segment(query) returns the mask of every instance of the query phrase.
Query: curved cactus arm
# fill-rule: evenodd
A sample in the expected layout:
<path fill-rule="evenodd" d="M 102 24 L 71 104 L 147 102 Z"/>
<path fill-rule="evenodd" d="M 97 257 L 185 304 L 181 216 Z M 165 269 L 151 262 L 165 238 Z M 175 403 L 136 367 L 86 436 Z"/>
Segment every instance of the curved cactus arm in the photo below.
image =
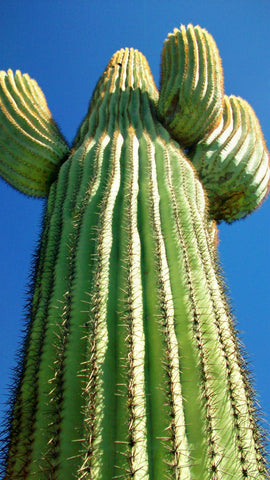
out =
<path fill-rule="evenodd" d="M 28 74 L 22 74 L 17 70 L 15 74 L 9 69 L 8 72 L 0 71 L 0 175 L 15 188 L 26 194 L 39 197 L 47 196 L 49 188 L 61 164 L 69 152 L 69 148 L 58 128 L 53 120 L 44 96 L 36 81 L 30 78 Z"/>
<path fill-rule="evenodd" d="M 211 217 L 218 221 L 225 220 L 229 222 L 244 217 L 258 207 L 268 193 L 270 181 L 270 172 L 269 153 L 266 147 L 258 120 L 251 106 L 243 99 L 233 96 L 224 96 L 224 111 L 222 120 L 217 128 L 205 139 L 199 142 L 189 153 L 189 157 L 196 168 L 207 192 L 210 202 L 210 211 Z"/>
<path fill-rule="evenodd" d="M 160 95 L 158 105 L 160 120 L 170 133 L 179 143 L 183 147 L 189 146 L 201 139 L 218 124 L 222 115 L 223 105 L 223 75 L 221 61 L 217 47 L 212 37 L 206 30 L 196 26 L 188 25 L 188 27 L 181 26 L 180 30 L 176 29 L 168 37 L 165 41 L 162 53 Z"/>

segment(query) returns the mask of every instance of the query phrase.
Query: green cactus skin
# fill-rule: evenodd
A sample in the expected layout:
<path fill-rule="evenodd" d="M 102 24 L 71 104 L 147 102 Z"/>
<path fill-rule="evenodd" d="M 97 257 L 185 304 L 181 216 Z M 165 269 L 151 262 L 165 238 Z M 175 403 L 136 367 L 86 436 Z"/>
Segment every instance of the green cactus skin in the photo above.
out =
<path fill-rule="evenodd" d="M 176 29 L 168 37 L 164 43 L 162 54 L 160 95 L 158 105 L 158 110 L 163 123 L 175 139 L 184 147 L 188 147 L 194 144 L 217 126 L 221 118 L 223 109 L 223 75 L 221 61 L 217 47 L 213 38 L 206 30 L 196 26 L 188 25 L 188 27 L 181 26 L 180 30 Z"/>
<path fill-rule="evenodd" d="M 223 220 L 229 222 L 244 217 L 258 207 L 268 192 L 270 175 L 269 164 L 269 154 L 265 146 L 258 120 L 254 112 L 248 103 L 241 98 L 232 96 L 228 97 L 224 95 L 224 107 L 223 120 L 216 129 L 205 140 L 201 140 L 190 152 L 189 157 L 196 168 L 209 197 L 211 208 L 211 216 L 218 221 Z"/>
<path fill-rule="evenodd" d="M 157 106 L 159 96 L 145 58 L 138 51 L 125 49 L 114 54 L 97 86 L 86 117 L 79 130 L 69 157 L 61 164 L 56 180 L 51 183 L 35 275 L 32 302 L 20 376 L 14 397 L 7 449 L 5 479 L 57 480 L 107 480 L 121 478 L 140 480 L 226 480 L 267 479 L 261 434 L 257 425 L 252 392 L 236 336 L 217 260 L 214 220 L 209 217 L 208 199 L 194 167 L 158 119 Z"/>
<path fill-rule="evenodd" d="M 9 69 L 8 73 L 0 71 L 0 148 L 1 152 L 0 175 L 14 187 L 26 194 L 39 197 L 46 197 L 51 184 L 55 177 L 60 164 L 68 153 L 69 148 L 51 117 L 45 98 L 37 83 L 26 74 L 22 75 L 18 69 L 15 74 Z"/>

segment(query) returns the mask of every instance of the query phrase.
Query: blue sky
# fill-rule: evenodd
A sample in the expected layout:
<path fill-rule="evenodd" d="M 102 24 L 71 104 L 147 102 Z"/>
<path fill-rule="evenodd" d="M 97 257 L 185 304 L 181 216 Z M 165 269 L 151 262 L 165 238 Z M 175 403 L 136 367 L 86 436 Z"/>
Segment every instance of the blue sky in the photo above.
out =
<path fill-rule="evenodd" d="M 270 59 L 269 55 L 270 35 L 270 0 L 213 0 L 196 0 L 100 1 L 10 0 L 0 7 L 1 28 L 0 33 L 0 70 L 19 69 L 36 79 L 45 93 L 50 110 L 67 140 L 71 143 L 86 112 L 89 101 L 96 83 L 113 53 L 121 47 L 134 47 L 142 51 L 148 60 L 157 85 L 159 81 L 160 54 L 164 38 L 176 27 L 190 23 L 205 27 L 215 38 L 223 63 L 226 94 L 240 95 L 250 103 L 258 116 L 269 149 L 270 146 Z M 269 287 L 270 247 L 270 199 L 248 218 L 231 225 L 220 225 L 219 246 L 220 256 L 242 340 L 245 345 L 254 375 L 256 389 L 259 393 L 259 402 L 270 423 L 270 323 L 269 319 L 270 303 Z M 0 386 L 0 411 L 4 410 L 11 369 L 16 366 L 15 355 L 21 336 L 23 311 L 32 256 L 38 240 L 44 202 L 27 198 L 0 180 L 0 363 L 1 367 Z"/>

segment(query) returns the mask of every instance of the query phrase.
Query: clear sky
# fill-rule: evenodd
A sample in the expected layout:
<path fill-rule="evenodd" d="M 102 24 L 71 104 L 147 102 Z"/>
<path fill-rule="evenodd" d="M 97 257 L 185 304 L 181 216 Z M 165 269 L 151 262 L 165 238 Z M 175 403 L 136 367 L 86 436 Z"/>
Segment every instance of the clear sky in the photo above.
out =
<path fill-rule="evenodd" d="M 134 47 L 143 52 L 149 62 L 155 81 L 159 85 L 160 54 L 164 38 L 176 27 L 190 23 L 206 28 L 215 38 L 223 63 L 226 93 L 243 97 L 252 105 L 259 119 L 267 143 L 270 148 L 270 0 L 155 0 L 136 1 L 46 0 L 10 0 L 0 4 L 0 70 L 18 69 L 36 79 L 46 96 L 49 107 L 68 142 L 71 143 L 84 116 L 95 85 L 113 53 L 121 47 Z M 220 256 L 242 340 L 248 353 L 259 401 L 267 421 L 270 422 L 270 323 L 269 318 L 270 304 L 269 283 L 270 251 L 270 199 L 249 217 L 232 225 L 220 225 L 219 246 Z M 16 367 L 15 355 L 21 336 L 23 312 L 32 256 L 38 240 L 44 202 L 25 197 L 0 180 L 0 363 L 1 367 L 0 386 L 0 410 L 4 411 L 4 403 L 7 399 L 7 390 L 12 368 Z"/>

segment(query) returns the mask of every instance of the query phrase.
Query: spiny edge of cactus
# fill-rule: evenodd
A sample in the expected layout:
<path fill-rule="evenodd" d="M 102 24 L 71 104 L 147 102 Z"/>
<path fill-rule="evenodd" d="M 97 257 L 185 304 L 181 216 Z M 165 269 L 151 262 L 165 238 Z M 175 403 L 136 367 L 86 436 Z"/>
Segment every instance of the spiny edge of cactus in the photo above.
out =
<path fill-rule="evenodd" d="M 6 471 L 10 445 L 11 435 L 14 419 L 13 417 L 16 400 L 21 387 L 21 383 L 24 372 L 25 358 L 25 351 L 27 350 L 29 335 L 31 328 L 31 318 L 32 302 L 38 274 L 38 267 L 40 260 L 41 246 L 41 242 L 45 225 L 46 209 L 46 205 L 44 204 L 43 209 L 42 222 L 32 257 L 29 269 L 29 276 L 25 291 L 25 302 L 22 317 L 22 325 L 19 337 L 20 338 L 18 344 L 15 354 L 13 365 L 11 369 L 11 376 L 8 388 L 9 392 L 7 400 L 5 403 L 4 414 L 4 418 L 0 430 L 0 475 L 5 475 Z"/>
<path fill-rule="evenodd" d="M 266 473 L 265 450 L 265 438 L 258 428 L 262 426 L 263 419 L 263 415 L 260 416 L 260 410 L 255 407 L 256 399 L 256 393 L 253 389 L 252 384 L 252 377 L 250 372 L 247 367 L 246 354 L 241 342 L 241 338 L 236 328 L 236 321 L 232 311 L 230 300 L 228 296 L 227 289 L 224 279 L 224 275 L 220 267 L 219 261 L 217 257 L 217 252 L 214 251 L 214 262 L 219 286 L 224 301 L 224 305 L 229 323 L 230 340 L 232 340 L 234 346 L 232 353 L 228 344 L 228 339 L 222 330 L 222 323 L 219 323 L 219 315 L 216 316 L 216 322 L 221 343 L 228 372 L 229 393 L 233 407 L 233 412 L 234 424 L 238 432 L 238 450 L 241 461 L 242 472 L 244 477 L 248 469 L 250 459 L 247 455 L 247 443 L 243 437 L 243 428 L 241 424 L 241 409 L 237 403 L 238 392 L 230 378 L 233 378 L 235 367 L 239 369 L 244 382 L 244 389 L 246 394 L 248 417 L 250 419 L 256 455 L 256 461 L 258 464 L 258 471 L 263 474 Z M 230 357 L 236 355 L 236 364 L 232 363 Z"/>
<path fill-rule="evenodd" d="M 256 448 L 258 463 L 261 464 L 260 469 L 261 467 L 260 474 L 265 475 L 265 479 L 270 479 L 270 463 L 268 455 L 270 443 L 270 439 L 267 419 L 264 412 L 260 406 L 259 401 L 259 393 L 254 389 L 255 378 L 250 357 L 242 340 L 242 332 L 238 328 L 238 322 L 234 312 L 234 308 L 231 300 L 229 288 L 226 281 L 226 276 L 222 267 L 217 248 L 214 252 L 214 261 L 219 283 L 224 299 L 224 305 L 226 306 L 228 317 L 230 321 L 230 328 L 233 341 L 236 346 L 236 353 L 238 358 L 238 362 L 243 378 L 249 404 L 248 406 L 251 413 L 251 418 L 254 437 L 256 440 Z M 243 476 L 246 477 L 246 472 L 243 470 Z"/>

